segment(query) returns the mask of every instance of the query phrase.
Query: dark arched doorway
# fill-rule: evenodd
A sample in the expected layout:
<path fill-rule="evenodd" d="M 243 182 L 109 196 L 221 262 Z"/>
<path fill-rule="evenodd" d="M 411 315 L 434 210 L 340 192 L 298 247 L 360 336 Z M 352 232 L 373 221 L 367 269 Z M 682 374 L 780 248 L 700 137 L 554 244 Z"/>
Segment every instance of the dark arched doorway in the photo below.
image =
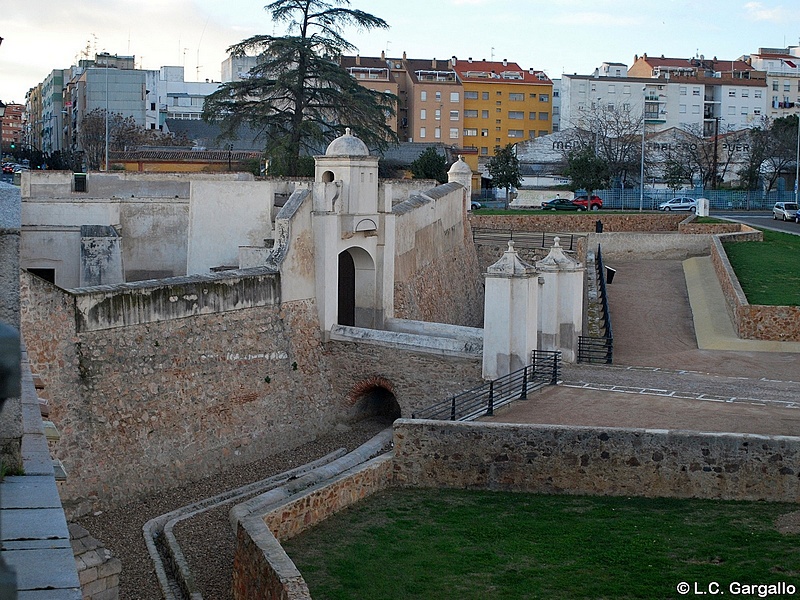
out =
<path fill-rule="evenodd" d="M 357 399 L 353 407 L 352 419 L 355 421 L 370 420 L 379 421 L 389 425 L 397 419 L 401 417 L 401 410 L 398 402 L 393 393 L 384 387 L 378 386 L 374 386 L 364 391 Z"/>
<path fill-rule="evenodd" d="M 347 250 L 339 254 L 338 261 L 338 273 L 339 277 L 338 286 L 338 307 L 337 320 L 338 324 L 348 326 L 355 326 L 355 311 L 356 275 L 355 264 L 351 255 Z"/>

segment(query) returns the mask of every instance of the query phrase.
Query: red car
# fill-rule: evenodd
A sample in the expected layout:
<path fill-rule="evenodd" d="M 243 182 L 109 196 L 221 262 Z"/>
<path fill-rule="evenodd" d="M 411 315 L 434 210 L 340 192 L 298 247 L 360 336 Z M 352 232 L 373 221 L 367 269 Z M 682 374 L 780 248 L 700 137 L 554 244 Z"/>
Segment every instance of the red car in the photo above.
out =
<path fill-rule="evenodd" d="M 14 165 L 10 163 L 3 164 L 2 171 L 5 174 L 9 174 L 14 172 Z"/>
<path fill-rule="evenodd" d="M 602 208 L 603 202 L 602 198 L 592 194 L 590 204 L 591 210 L 598 210 Z M 582 208 L 587 211 L 589 203 L 587 201 L 587 195 L 583 195 L 574 198 L 572 202 L 577 205 L 582 207 Z"/>

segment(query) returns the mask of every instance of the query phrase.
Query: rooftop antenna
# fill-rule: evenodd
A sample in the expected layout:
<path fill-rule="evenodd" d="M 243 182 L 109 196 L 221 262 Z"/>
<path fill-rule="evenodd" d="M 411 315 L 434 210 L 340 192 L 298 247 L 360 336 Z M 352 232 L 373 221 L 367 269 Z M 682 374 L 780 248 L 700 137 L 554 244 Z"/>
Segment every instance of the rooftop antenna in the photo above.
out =
<path fill-rule="evenodd" d="M 197 54 L 196 81 L 200 81 L 200 70 L 201 66 L 199 63 L 200 49 L 205 30 L 210 19 L 210 14 L 207 19 L 198 42 Z"/>
<path fill-rule="evenodd" d="M 386 55 L 388 58 L 389 54 L 389 47 L 391 43 L 392 42 L 387 40 L 386 43 Z"/>
<path fill-rule="evenodd" d="M 495 48 L 493 47 L 491 47 L 490 56 L 490 61 L 493 61 L 494 59 L 494 52 Z"/>

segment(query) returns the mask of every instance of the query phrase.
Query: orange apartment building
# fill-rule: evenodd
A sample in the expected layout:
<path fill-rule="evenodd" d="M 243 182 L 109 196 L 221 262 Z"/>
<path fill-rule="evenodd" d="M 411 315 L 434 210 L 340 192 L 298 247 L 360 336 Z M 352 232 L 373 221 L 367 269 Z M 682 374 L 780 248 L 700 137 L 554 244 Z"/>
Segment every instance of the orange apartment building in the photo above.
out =
<path fill-rule="evenodd" d="M 512 144 L 552 133 L 552 107 L 553 83 L 547 75 L 533 69 L 522 69 L 518 64 L 506 61 L 459 61 L 453 57 L 452 63 L 464 90 L 463 140 L 465 146 L 475 148 L 481 157 L 493 156 L 495 147 Z"/>

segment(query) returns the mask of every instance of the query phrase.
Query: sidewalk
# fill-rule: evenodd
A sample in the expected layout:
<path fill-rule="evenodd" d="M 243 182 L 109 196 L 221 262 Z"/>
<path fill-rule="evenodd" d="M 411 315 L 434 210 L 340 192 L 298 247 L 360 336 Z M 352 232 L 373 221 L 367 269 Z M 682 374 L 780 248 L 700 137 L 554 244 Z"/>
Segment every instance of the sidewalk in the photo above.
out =
<path fill-rule="evenodd" d="M 683 265 L 698 348 L 702 350 L 726 350 L 760 352 L 775 352 L 800 353 L 800 342 L 783 342 L 741 339 L 737 337 L 727 309 L 724 295 L 718 280 L 710 257 L 696 257 L 684 261 Z"/>

